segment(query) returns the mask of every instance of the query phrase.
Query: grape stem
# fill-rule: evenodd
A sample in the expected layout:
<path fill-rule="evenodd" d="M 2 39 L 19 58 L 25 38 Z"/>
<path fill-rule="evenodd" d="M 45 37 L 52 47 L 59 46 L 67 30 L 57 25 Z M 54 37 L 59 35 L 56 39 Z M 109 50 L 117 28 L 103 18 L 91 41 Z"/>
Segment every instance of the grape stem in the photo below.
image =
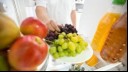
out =
<path fill-rule="evenodd" d="M 44 41 L 49 42 L 53 44 L 54 42 L 47 40 Z"/>

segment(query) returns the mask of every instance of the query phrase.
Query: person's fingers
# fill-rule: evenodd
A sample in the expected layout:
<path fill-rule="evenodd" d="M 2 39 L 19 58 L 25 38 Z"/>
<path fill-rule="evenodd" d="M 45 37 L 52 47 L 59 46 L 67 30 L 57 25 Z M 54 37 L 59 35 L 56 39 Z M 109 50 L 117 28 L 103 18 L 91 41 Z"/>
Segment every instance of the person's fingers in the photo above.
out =
<path fill-rule="evenodd" d="M 62 27 L 63 27 L 63 24 L 60 24 L 57 26 Z"/>
<path fill-rule="evenodd" d="M 51 21 L 52 28 L 53 26 L 55 30 L 60 31 L 59 27 L 58 27 L 57 23 L 56 23 L 53 21 Z"/>
<path fill-rule="evenodd" d="M 52 24 L 49 24 L 49 28 L 51 31 L 55 31 L 54 26 L 53 28 Z"/>
<path fill-rule="evenodd" d="M 56 30 L 53 28 L 51 23 L 50 22 L 46 24 L 49 30 L 54 31 Z"/>

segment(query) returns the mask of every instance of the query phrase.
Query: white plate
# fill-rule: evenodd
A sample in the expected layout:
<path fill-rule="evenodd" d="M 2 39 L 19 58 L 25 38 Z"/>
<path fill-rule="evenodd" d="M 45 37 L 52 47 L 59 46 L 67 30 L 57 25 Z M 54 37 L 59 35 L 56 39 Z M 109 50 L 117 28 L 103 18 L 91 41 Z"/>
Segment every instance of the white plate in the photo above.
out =
<path fill-rule="evenodd" d="M 90 59 L 93 54 L 93 51 L 89 43 L 88 42 L 88 47 L 83 51 L 79 54 L 74 57 L 62 57 L 55 60 L 58 62 L 71 63 L 79 63 L 84 62 Z"/>

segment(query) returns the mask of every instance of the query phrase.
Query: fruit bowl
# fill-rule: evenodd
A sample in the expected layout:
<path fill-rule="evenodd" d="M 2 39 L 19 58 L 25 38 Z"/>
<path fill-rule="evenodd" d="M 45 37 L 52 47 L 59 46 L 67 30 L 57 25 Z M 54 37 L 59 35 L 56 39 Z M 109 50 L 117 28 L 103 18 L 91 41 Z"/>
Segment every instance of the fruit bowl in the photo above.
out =
<path fill-rule="evenodd" d="M 76 63 L 78 63 L 86 61 L 93 55 L 93 51 L 87 39 L 82 34 L 78 34 L 76 28 L 74 28 L 74 26 L 66 24 L 65 25 L 65 26 L 60 27 L 60 32 L 54 31 L 49 31 L 47 37 L 45 38 L 46 42 L 50 45 L 49 52 L 51 57 L 57 61 L 60 62 Z"/>

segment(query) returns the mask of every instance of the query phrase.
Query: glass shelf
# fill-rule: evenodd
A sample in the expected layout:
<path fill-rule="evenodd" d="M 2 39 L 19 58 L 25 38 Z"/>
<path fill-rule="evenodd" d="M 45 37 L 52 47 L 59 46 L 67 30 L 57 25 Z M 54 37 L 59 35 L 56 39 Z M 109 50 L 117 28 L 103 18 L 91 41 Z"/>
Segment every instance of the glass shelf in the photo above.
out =
<path fill-rule="evenodd" d="M 55 59 L 54 61 L 50 55 L 49 58 L 46 64 L 47 64 L 49 65 L 43 65 L 46 67 L 47 66 L 47 68 L 46 68 L 41 67 L 43 68 L 39 71 L 77 71 L 74 69 L 76 68 L 71 65 L 79 66 L 77 65 L 79 64 L 74 64 L 66 63 L 56 62 Z M 122 63 L 120 62 L 112 64 L 107 63 L 102 61 L 102 60 L 99 59 L 99 60 L 98 64 L 93 67 L 88 66 L 85 62 L 81 64 L 79 68 L 84 68 L 84 71 L 106 71 L 113 68 L 118 66 L 122 66 Z"/>

